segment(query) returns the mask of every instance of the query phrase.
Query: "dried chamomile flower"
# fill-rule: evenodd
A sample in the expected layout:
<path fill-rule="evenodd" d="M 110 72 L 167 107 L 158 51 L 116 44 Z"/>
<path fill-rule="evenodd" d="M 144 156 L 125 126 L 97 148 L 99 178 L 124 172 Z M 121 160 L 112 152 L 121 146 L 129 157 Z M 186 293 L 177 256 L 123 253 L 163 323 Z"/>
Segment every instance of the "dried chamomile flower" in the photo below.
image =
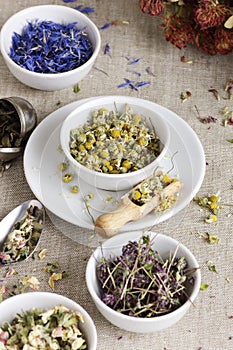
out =
<path fill-rule="evenodd" d="M 206 237 L 207 242 L 211 244 L 215 244 L 219 243 L 219 239 L 217 235 L 215 234 L 211 234 L 207 233 L 207 239 Z"/>
<path fill-rule="evenodd" d="M 63 162 L 62 162 L 58 165 L 58 169 L 63 172 L 64 171 L 66 171 L 68 167 L 67 163 Z"/>
<path fill-rule="evenodd" d="M 62 180 L 64 183 L 68 183 L 72 181 L 74 176 L 74 175 L 70 173 L 67 173 L 62 176 Z"/>
<path fill-rule="evenodd" d="M 92 199 L 94 198 L 94 194 L 91 192 L 90 192 L 84 196 L 84 201 L 87 202 Z"/>
<path fill-rule="evenodd" d="M 210 244 L 218 244 L 220 240 L 219 239 L 217 235 L 215 234 L 210 233 L 206 232 L 204 233 L 199 232 L 195 233 L 197 234 L 199 238 L 203 239 L 205 241 Z"/>
<path fill-rule="evenodd" d="M 200 197 L 195 197 L 193 200 L 200 206 L 206 208 L 210 211 L 210 213 L 205 220 L 206 223 L 215 223 L 217 220 L 217 216 L 220 208 L 221 208 L 220 202 L 220 198 L 217 193 L 215 196 L 215 194 L 213 195 L 206 196 Z"/>
<path fill-rule="evenodd" d="M 142 168 L 152 162 L 161 152 L 161 143 L 155 131 L 151 129 L 144 118 L 138 114 L 134 114 L 130 106 L 126 103 L 125 110 L 121 115 L 118 111 L 110 111 L 105 108 L 101 108 L 92 112 L 91 120 L 86 123 L 82 126 L 71 130 L 70 137 L 70 153 L 75 160 L 86 167 L 95 171 L 110 174 L 121 174 L 135 171 Z"/>
<path fill-rule="evenodd" d="M 138 185 L 136 189 L 131 192 L 129 197 L 134 204 L 141 206 L 145 204 L 149 201 L 155 196 L 156 192 L 163 190 L 167 186 L 173 182 L 177 181 L 177 178 L 172 178 L 166 173 L 159 173 L 161 174 L 155 173 L 147 180 Z M 177 196 L 165 195 L 161 195 L 160 204 L 156 206 L 155 213 L 163 211 L 171 207 L 177 200 Z"/>
<path fill-rule="evenodd" d="M 71 192 L 75 194 L 79 193 L 79 187 L 76 185 L 75 185 L 71 187 Z"/>

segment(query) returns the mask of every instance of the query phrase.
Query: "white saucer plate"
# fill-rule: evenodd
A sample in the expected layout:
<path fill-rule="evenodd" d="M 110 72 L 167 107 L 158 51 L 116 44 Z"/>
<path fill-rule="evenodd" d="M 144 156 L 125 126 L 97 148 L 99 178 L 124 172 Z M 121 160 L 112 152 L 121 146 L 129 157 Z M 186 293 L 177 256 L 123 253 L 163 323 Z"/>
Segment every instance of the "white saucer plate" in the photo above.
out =
<path fill-rule="evenodd" d="M 24 170 L 27 181 L 31 189 L 34 194 L 52 214 L 65 221 L 76 226 L 93 230 L 94 226 L 93 221 L 100 215 L 116 208 L 119 202 L 120 197 L 126 192 L 122 191 L 116 192 L 105 191 L 91 186 L 76 177 L 69 183 L 62 182 L 62 173 L 59 169 L 59 163 L 66 161 L 63 153 L 59 148 L 60 141 L 59 137 L 61 125 L 68 114 L 75 108 L 89 99 L 85 99 L 71 103 L 55 111 L 45 118 L 37 127 L 32 134 L 25 149 L 24 156 Z M 205 158 L 203 148 L 196 134 L 193 130 L 186 122 L 173 112 L 157 104 L 145 100 L 144 103 L 156 111 L 164 116 L 170 128 L 171 136 L 171 140 L 168 152 L 162 164 L 162 168 L 165 172 L 171 169 L 171 176 L 176 176 L 182 181 L 184 185 L 180 192 L 176 204 L 170 209 L 158 215 L 151 213 L 137 221 L 127 223 L 119 232 L 124 232 L 149 228 L 172 217 L 186 207 L 198 191 L 202 183 L 205 172 Z M 88 194 L 93 194 L 93 198 L 88 201 L 88 210 L 84 200 Z M 80 191 L 76 194 L 71 192 L 71 186 L 77 185 Z M 133 97 L 129 97 L 129 103 L 136 99 Z M 73 172 L 68 169 L 67 172 Z"/>

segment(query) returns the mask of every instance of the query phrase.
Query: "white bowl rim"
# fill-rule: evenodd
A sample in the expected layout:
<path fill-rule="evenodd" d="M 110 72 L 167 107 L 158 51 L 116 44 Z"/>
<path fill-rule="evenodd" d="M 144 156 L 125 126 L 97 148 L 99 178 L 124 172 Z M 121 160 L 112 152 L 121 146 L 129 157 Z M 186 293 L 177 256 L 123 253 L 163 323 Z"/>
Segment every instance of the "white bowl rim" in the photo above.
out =
<path fill-rule="evenodd" d="M 97 27 L 94 22 L 85 15 L 79 11 L 72 8 L 61 5 L 53 5 L 46 4 L 48 5 L 38 5 L 29 7 L 22 10 L 16 13 L 9 17 L 3 25 L 0 32 L 0 40 L 1 52 L 5 60 L 11 63 L 13 67 L 17 68 L 19 71 L 32 77 L 44 77 L 47 79 L 52 79 L 61 77 L 64 78 L 75 73 L 77 73 L 84 69 L 95 61 L 97 57 L 100 50 L 101 44 L 101 38 L 100 33 Z M 90 58 L 83 64 L 81 66 L 74 69 L 66 72 L 56 73 L 46 73 L 34 72 L 22 67 L 12 60 L 8 53 L 6 51 L 3 43 L 4 41 L 4 33 L 7 29 L 8 22 L 13 20 L 15 18 L 16 20 L 19 15 L 23 15 L 33 10 L 42 9 L 48 9 L 53 7 L 54 11 L 56 8 L 63 9 L 68 13 L 75 14 L 86 21 L 88 26 L 92 27 L 95 33 L 96 39 L 96 45 L 92 54 Z"/>
<path fill-rule="evenodd" d="M 135 171 L 127 173 L 121 174 L 113 174 L 101 173 L 94 170 L 88 168 L 83 165 L 75 160 L 67 151 L 67 153 L 63 150 L 68 160 L 72 162 L 72 164 L 79 166 L 80 168 L 84 170 L 88 173 L 92 175 L 98 175 L 102 178 L 111 179 L 109 178 L 116 179 L 122 179 L 134 177 L 138 174 L 143 172 L 150 168 L 152 164 L 160 161 L 165 155 L 169 147 L 170 141 L 170 133 L 168 125 L 166 121 L 164 121 L 164 126 L 165 126 L 168 137 L 167 141 L 162 150 L 160 154 L 150 163 L 144 167 Z M 63 134 L 64 126 L 67 120 L 73 117 L 73 116 L 77 111 L 84 110 L 92 104 L 98 103 L 100 101 L 105 101 L 109 102 L 115 99 L 118 99 L 120 103 L 126 103 L 125 98 L 130 106 L 130 100 L 133 103 L 139 103 L 141 107 L 142 107 L 145 100 L 141 98 L 123 95 L 107 95 L 105 96 L 99 96 L 94 98 L 90 101 L 85 102 L 71 111 L 62 124 L 60 132 L 60 136 Z M 155 114 L 162 120 L 162 114 L 156 111 Z M 154 171 L 159 168 L 158 163 Z M 145 108 L 148 110 L 152 109 L 147 106 Z M 63 143 L 61 139 L 61 148 Z"/>
<path fill-rule="evenodd" d="M 12 303 L 12 300 L 17 299 L 20 301 L 22 298 L 22 300 L 28 297 L 29 298 L 35 298 L 39 296 L 46 298 L 47 297 L 51 299 L 51 301 L 55 298 L 56 298 L 55 303 L 60 303 L 62 306 L 62 301 L 72 304 L 73 306 L 78 308 L 83 315 L 89 319 L 92 323 L 95 328 L 94 323 L 87 311 L 78 303 L 75 301 L 63 295 L 57 293 L 47 292 L 40 292 L 37 291 L 33 292 L 28 292 L 15 295 L 12 296 L 4 300 L 0 303 L 0 311 L 3 305 L 4 306 Z M 39 308 L 39 305 L 35 307 Z M 42 309 L 45 307 L 41 307 Z M 29 310 L 29 308 L 26 309 Z"/>
<path fill-rule="evenodd" d="M 159 237 L 163 239 L 168 240 L 176 244 L 188 254 L 191 258 L 195 264 L 196 271 L 195 272 L 195 288 L 192 292 L 189 298 L 178 308 L 171 312 L 167 314 L 153 317 L 149 318 L 139 318 L 123 314 L 114 310 L 105 304 L 96 293 L 87 275 L 91 272 L 92 267 L 91 266 L 94 260 L 96 261 L 94 254 L 100 250 L 105 247 L 105 242 L 101 246 L 97 247 L 89 259 L 87 264 L 86 271 L 86 281 L 87 287 L 95 303 L 105 310 L 110 314 L 121 318 L 126 321 L 131 322 L 140 323 L 142 322 L 147 324 L 164 321 L 171 318 L 176 316 L 178 314 L 182 313 L 182 309 L 184 312 L 188 307 L 192 305 L 198 294 L 201 282 L 201 274 L 199 265 L 195 257 L 191 251 L 183 244 L 170 236 L 159 233 L 148 231 L 146 233 L 142 231 L 129 231 L 131 232 L 123 233 L 119 234 L 118 236 L 122 236 L 129 234 L 135 234 L 135 240 L 137 240 L 140 235 L 145 234 L 153 235 L 155 238 Z M 115 236 L 107 240 L 106 239 L 106 244 L 111 244 L 111 242 L 117 239 L 117 236 Z M 126 239 L 122 245 L 128 242 L 130 240 Z M 110 248 L 110 246 L 107 247 Z"/>

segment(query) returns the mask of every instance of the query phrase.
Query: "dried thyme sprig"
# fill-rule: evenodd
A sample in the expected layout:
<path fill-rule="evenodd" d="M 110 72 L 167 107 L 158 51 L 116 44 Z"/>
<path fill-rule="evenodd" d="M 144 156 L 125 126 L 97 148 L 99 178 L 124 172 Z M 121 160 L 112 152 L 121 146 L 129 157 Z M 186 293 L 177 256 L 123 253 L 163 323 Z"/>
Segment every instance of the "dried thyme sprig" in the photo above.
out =
<path fill-rule="evenodd" d="M 113 309 L 119 312 L 130 316 L 147 318 L 156 316 L 166 314 L 176 309 L 184 303 L 187 299 L 186 287 L 188 282 L 193 283 L 194 281 L 190 274 L 185 257 L 177 258 L 175 253 L 164 260 L 152 247 L 152 242 L 149 236 L 145 235 L 137 242 L 128 242 L 122 249 L 122 255 L 115 257 L 111 257 L 107 259 L 103 256 L 97 267 L 97 275 L 102 291 L 102 299 L 104 303 Z"/>

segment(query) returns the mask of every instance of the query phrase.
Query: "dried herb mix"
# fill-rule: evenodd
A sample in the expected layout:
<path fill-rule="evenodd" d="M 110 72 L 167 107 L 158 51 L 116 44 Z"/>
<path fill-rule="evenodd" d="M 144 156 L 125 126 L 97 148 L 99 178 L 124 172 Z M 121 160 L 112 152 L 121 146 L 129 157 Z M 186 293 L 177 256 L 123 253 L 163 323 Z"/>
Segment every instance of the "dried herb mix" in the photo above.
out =
<path fill-rule="evenodd" d="M 134 114 L 130 106 L 126 103 L 125 110 L 122 114 L 117 111 L 110 111 L 104 108 L 92 112 L 92 119 L 81 127 L 74 128 L 70 133 L 70 153 L 75 160 L 86 167 L 99 172 L 114 174 L 118 174 L 132 172 L 142 168 L 152 162 L 161 153 L 161 142 L 155 131 L 151 130 L 144 119 L 139 114 Z"/>
<path fill-rule="evenodd" d="M 104 257 L 97 263 L 97 276 L 102 293 L 101 298 L 104 303 L 113 309 L 128 316 L 141 317 L 148 318 L 166 314 L 180 307 L 188 298 L 186 291 L 187 283 L 193 284 L 194 280 L 188 267 L 185 257 L 176 257 L 175 253 L 164 260 L 152 247 L 152 241 L 148 235 L 144 235 L 138 242 L 128 242 L 122 249 L 122 254 L 119 256 L 114 256 L 107 259 Z"/>
<path fill-rule="evenodd" d="M 43 227 L 42 223 L 43 221 L 43 214 L 42 210 L 35 206 L 31 206 L 26 212 L 22 218 L 14 225 L 6 240 L 3 244 L 3 246 L 0 252 L 0 263 L 5 264 L 23 260 L 27 258 L 31 253 L 34 249 L 40 237 L 41 232 Z"/>
<path fill-rule="evenodd" d="M 19 147 L 21 146 L 22 138 L 20 137 L 21 127 L 21 126 L 18 114 L 16 110 L 12 104 L 6 100 L 2 99 L 0 99 L 0 147 Z"/>
<path fill-rule="evenodd" d="M 56 23 L 52 21 L 40 21 L 37 19 L 27 23 L 21 34 L 15 32 L 12 38 L 12 45 L 10 49 L 10 56 L 13 61 L 23 68 L 36 73 L 61 73 L 69 71 L 79 67 L 89 60 L 93 52 L 93 46 L 84 28 L 78 28 L 76 22 L 65 24 Z"/>
<path fill-rule="evenodd" d="M 79 323 L 84 322 L 83 317 L 78 311 L 72 311 L 61 305 L 59 305 L 47 310 L 36 309 L 28 310 L 21 314 L 17 314 L 11 323 L 6 322 L 1 325 L 0 332 L 0 347 L 2 350 L 15 349 L 19 350 L 24 349 L 53 349 L 80 350 L 87 349 L 86 341 L 82 333 L 79 328 Z"/>

